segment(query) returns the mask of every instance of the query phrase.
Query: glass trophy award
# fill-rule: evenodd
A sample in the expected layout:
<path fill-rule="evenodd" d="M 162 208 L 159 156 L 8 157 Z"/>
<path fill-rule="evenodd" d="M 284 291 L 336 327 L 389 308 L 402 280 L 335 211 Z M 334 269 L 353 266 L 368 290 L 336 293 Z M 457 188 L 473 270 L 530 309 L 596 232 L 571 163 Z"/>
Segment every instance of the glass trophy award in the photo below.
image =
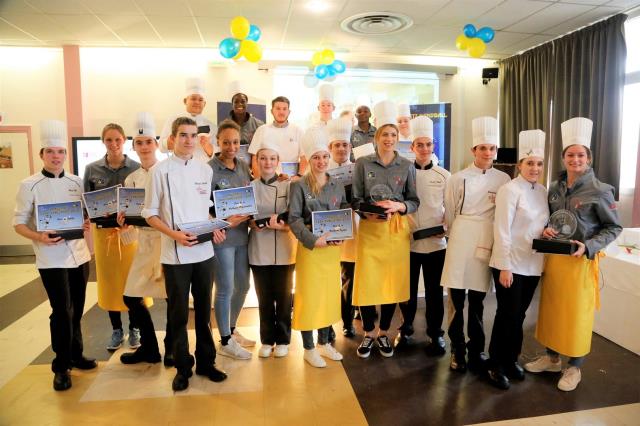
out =
<path fill-rule="evenodd" d="M 393 192 L 390 187 L 385 184 L 375 184 L 369 192 L 369 202 L 362 202 L 359 207 L 359 211 L 366 213 L 376 214 L 380 217 L 386 219 L 386 208 L 378 206 L 374 203 L 378 202 L 391 199 L 393 194 Z"/>
<path fill-rule="evenodd" d="M 548 226 L 558 232 L 557 236 L 551 239 L 540 238 L 533 240 L 532 248 L 538 252 L 544 253 L 561 254 L 566 254 L 571 255 L 577 250 L 578 246 L 570 241 L 571 237 L 575 234 L 577 227 L 577 219 L 574 213 L 564 208 L 553 213 L 550 217 Z"/>

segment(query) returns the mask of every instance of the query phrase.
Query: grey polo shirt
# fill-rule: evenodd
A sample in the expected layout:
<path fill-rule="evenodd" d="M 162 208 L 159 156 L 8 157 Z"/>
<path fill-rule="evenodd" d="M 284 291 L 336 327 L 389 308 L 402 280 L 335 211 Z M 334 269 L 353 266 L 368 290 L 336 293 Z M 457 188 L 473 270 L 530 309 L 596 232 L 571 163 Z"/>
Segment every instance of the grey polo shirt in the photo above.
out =
<path fill-rule="evenodd" d="M 355 165 L 352 188 L 352 206 L 354 210 L 358 209 L 361 202 L 370 202 L 374 201 L 370 197 L 370 191 L 376 185 L 386 185 L 391 191 L 392 195 L 390 199 L 393 201 L 403 202 L 406 206 L 406 212 L 402 214 L 407 214 L 416 212 L 420 203 L 416 189 L 416 171 L 414 163 L 399 155 L 396 150 L 394 159 L 386 166 L 381 163 L 377 154 L 372 154 L 358 159 Z"/>
<path fill-rule="evenodd" d="M 253 115 L 249 113 L 245 113 L 248 117 L 245 122 L 241 125 L 240 140 L 241 145 L 247 145 L 251 143 L 254 134 L 257 128 L 265 124 L 262 120 L 258 119 Z M 231 120 L 236 121 L 232 119 L 234 118 L 233 111 L 230 111 L 229 115 Z"/>
<path fill-rule="evenodd" d="M 125 155 L 123 163 L 116 169 L 110 167 L 107 162 L 106 156 L 86 166 L 83 181 L 84 191 L 89 192 L 106 188 L 120 184 L 123 185 L 127 176 L 136 170 L 140 168 L 140 164 Z"/>
<path fill-rule="evenodd" d="M 371 124 L 368 132 L 363 131 L 357 124 L 353 130 L 351 136 L 351 141 L 352 147 L 356 147 L 366 144 L 364 143 L 374 142 L 374 138 L 377 128 Z"/>
<path fill-rule="evenodd" d="M 308 249 L 313 249 L 315 242 L 318 238 L 311 232 L 312 216 L 312 211 L 318 211 L 335 210 L 348 207 L 344 190 L 344 186 L 328 177 L 328 181 L 321 189 L 318 195 L 314 195 L 306 182 L 306 176 L 296 181 L 291 183 L 290 189 L 289 208 L 289 223 L 291 230 L 297 239 Z"/>
<path fill-rule="evenodd" d="M 219 154 L 215 154 L 213 158 L 208 163 L 213 170 L 213 174 L 211 188 L 212 191 L 217 190 L 248 186 L 251 184 L 251 175 L 249 167 L 245 162 L 234 159 L 235 167 L 233 170 L 226 167 L 219 158 Z M 239 246 L 248 244 L 248 220 L 235 227 L 226 229 L 226 238 L 224 242 L 220 244 L 214 244 L 214 246 L 219 248 Z"/>

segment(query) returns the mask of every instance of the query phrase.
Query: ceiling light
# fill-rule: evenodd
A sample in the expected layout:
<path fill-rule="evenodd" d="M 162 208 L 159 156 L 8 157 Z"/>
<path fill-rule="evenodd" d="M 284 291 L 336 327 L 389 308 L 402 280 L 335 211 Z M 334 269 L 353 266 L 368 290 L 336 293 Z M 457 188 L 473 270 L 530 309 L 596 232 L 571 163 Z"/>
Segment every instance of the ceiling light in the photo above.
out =
<path fill-rule="evenodd" d="M 311 0 L 306 3 L 306 8 L 315 13 L 321 13 L 329 9 L 329 5 L 326 1 L 322 0 Z"/>

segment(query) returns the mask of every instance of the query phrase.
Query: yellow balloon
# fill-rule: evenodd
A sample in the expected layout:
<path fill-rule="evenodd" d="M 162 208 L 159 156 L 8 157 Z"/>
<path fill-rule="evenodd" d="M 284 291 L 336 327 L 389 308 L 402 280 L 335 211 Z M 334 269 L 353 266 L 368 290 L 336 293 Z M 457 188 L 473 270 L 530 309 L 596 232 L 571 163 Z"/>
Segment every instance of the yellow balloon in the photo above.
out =
<path fill-rule="evenodd" d="M 457 49 L 461 50 L 465 50 L 469 47 L 469 43 L 471 40 L 463 34 L 460 34 L 456 39 L 456 45 Z"/>
<path fill-rule="evenodd" d="M 317 66 L 321 64 L 323 59 L 323 56 L 321 51 L 313 53 L 312 62 L 313 66 Z"/>
<path fill-rule="evenodd" d="M 321 54 L 322 54 L 322 63 L 326 65 L 329 65 L 333 63 L 335 59 L 335 55 L 333 51 L 329 49 L 324 49 Z"/>
<path fill-rule="evenodd" d="M 471 57 L 478 58 L 482 57 L 486 49 L 486 44 L 480 38 L 474 38 L 469 41 L 468 47 L 468 52 Z"/>
<path fill-rule="evenodd" d="M 259 44 L 252 40 L 243 40 L 241 46 L 241 52 L 244 56 L 249 62 L 258 62 L 261 58 L 262 54 L 262 50 Z"/>
<path fill-rule="evenodd" d="M 241 16 L 237 16 L 231 21 L 230 28 L 231 32 L 234 37 L 238 39 L 243 40 L 248 36 L 250 29 L 250 23 L 246 18 Z"/>

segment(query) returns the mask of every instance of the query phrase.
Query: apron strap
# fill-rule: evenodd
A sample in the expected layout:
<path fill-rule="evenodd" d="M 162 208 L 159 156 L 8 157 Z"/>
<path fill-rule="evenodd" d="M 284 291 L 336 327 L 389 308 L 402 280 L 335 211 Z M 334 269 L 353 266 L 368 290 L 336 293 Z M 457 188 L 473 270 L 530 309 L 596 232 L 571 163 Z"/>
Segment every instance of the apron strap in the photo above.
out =
<path fill-rule="evenodd" d="M 592 263 L 592 268 L 593 278 L 595 290 L 595 304 L 596 310 L 600 310 L 600 300 L 599 277 L 599 262 L 601 258 L 606 256 L 604 252 L 600 250 L 596 255 Z"/>
<path fill-rule="evenodd" d="M 115 240 L 117 241 L 118 250 L 119 254 L 119 260 L 122 260 L 121 244 L 120 233 L 120 228 L 112 228 L 107 237 L 107 258 L 109 255 L 109 253 L 112 242 Z"/>

